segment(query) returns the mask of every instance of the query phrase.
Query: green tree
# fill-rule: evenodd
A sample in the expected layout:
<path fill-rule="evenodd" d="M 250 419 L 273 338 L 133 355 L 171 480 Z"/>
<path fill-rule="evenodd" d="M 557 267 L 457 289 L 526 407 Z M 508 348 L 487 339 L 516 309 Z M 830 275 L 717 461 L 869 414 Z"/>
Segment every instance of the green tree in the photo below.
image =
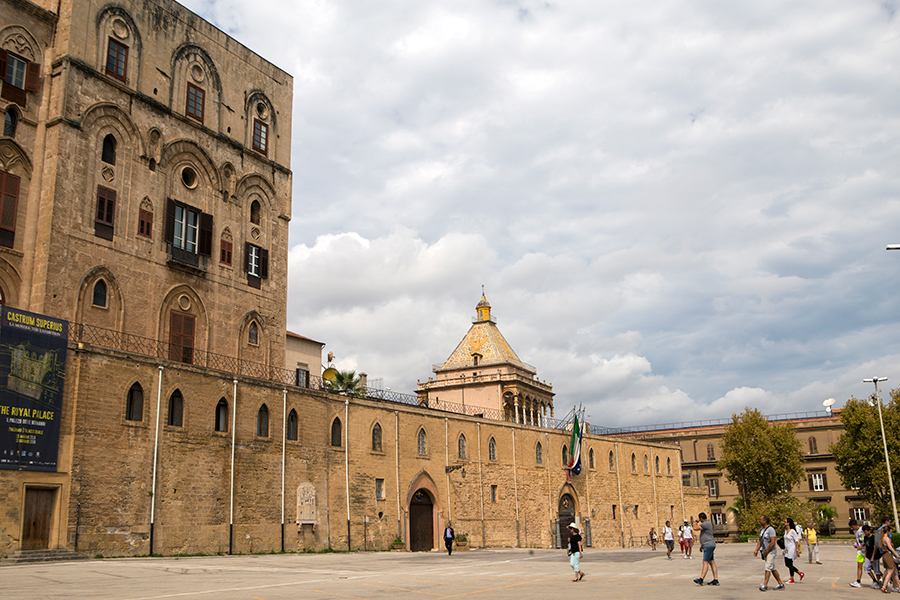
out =
<path fill-rule="evenodd" d="M 836 462 L 836 469 L 844 486 L 848 489 L 858 488 L 859 497 L 874 507 L 876 515 L 890 515 L 892 512 L 886 465 L 877 408 L 870 407 L 867 401 L 851 397 L 840 412 L 840 416 L 844 431 L 838 440 L 830 448 Z M 900 482 L 900 448 L 897 443 L 900 438 L 900 389 L 891 391 L 891 400 L 883 410 L 883 417 L 894 482 Z"/>
<path fill-rule="evenodd" d="M 366 389 L 361 385 L 360 379 L 352 369 L 351 371 L 338 371 L 333 380 L 326 380 L 326 389 L 330 392 L 348 396 L 359 397 L 365 396 Z"/>
<path fill-rule="evenodd" d="M 784 531 L 783 524 L 786 518 L 790 517 L 805 528 L 808 522 L 818 520 L 816 515 L 817 505 L 813 500 L 805 500 L 786 493 L 781 493 L 773 495 L 754 493 L 752 499 L 752 508 L 741 510 L 739 520 L 741 533 L 750 536 L 755 536 L 760 528 L 759 520 L 762 515 L 768 516 L 771 524 L 779 534 Z"/>
<path fill-rule="evenodd" d="M 770 423 L 760 410 L 748 408 L 741 414 L 733 414 L 731 424 L 726 428 L 722 438 L 722 456 L 716 467 L 723 471 L 727 480 L 735 484 L 738 488 L 746 514 L 750 514 L 753 500 L 757 498 L 774 498 L 789 490 L 803 479 L 803 454 L 792 423 L 788 421 L 783 423 Z"/>

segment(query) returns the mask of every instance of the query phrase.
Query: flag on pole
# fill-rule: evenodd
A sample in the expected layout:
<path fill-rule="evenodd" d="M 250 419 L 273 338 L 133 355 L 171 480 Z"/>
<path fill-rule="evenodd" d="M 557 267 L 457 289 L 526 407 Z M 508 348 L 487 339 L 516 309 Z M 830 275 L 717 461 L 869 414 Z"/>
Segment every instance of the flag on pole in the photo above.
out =
<path fill-rule="evenodd" d="M 577 412 L 574 417 L 570 447 L 570 456 L 569 463 L 567 467 L 567 480 L 569 482 L 572 474 L 580 474 L 581 468 L 581 462 L 580 455 L 582 439 L 582 428 L 579 423 Z"/>

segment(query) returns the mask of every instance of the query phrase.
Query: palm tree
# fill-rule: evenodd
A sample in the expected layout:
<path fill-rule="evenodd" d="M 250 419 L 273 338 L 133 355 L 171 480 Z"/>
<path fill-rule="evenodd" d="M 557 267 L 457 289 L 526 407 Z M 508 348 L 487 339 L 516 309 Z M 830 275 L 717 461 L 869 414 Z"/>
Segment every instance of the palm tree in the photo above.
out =
<path fill-rule="evenodd" d="M 333 380 L 326 380 L 326 389 L 331 392 L 346 396 L 363 397 L 366 391 L 362 385 L 360 379 L 353 370 L 349 371 L 338 371 Z"/>

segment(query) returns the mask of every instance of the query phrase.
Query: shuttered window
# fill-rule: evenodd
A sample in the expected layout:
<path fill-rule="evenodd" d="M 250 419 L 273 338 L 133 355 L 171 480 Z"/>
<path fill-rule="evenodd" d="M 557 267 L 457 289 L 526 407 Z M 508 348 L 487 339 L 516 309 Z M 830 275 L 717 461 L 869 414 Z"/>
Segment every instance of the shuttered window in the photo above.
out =
<path fill-rule="evenodd" d="M 128 46 L 122 44 L 113 38 L 109 38 L 106 68 L 106 73 L 125 82 L 127 70 L 127 66 Z"/>
<path fill-rule="evenodd" d="M 172 311 L 170 317 L 170 344 L 169 359 L 190 364 L 192 363 L 195 334 L 195 319 L 193 316 Z"/>
<path fill-rule="evenodd" d="M 14 239 L 17 217 L 17 211 L 18 197 L 20 185 L 20 178 L 14 175 L 0 171 L 0 196 L 2 196 L 2 205 L 0 205 L 0 246 L 12 248 L 14 245 Z"/>
<path fill-rule="evenodd" d="M 104 239 L 112 240 L 114 233 L 114 215 L 116 200 L 116 191 L 106 188 L 102 186 L 98 186 L 97 197 L 97 209 L 95 221 L 95 235 Z"/>

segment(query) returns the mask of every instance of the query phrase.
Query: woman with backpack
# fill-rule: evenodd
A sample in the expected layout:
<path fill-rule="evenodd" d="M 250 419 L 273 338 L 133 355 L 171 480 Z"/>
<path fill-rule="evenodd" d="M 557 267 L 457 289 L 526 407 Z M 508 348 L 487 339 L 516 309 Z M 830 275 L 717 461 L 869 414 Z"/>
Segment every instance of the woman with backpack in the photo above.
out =
<path fill-rule="evenodd" d="M 799 574 L 799 579 L 801 582 L 805 574 L 795 567 L 793 562 L 798 556 L 797 548 L 799 543 L 799 537 L 793 519 L 787 518 L 785 522 L 784 547 L 784 562 L 789 571 L 789 575 L 790 579 L 787 583 L 791 584 L 795 583 L 794 576 L 795 572 Z"/>

